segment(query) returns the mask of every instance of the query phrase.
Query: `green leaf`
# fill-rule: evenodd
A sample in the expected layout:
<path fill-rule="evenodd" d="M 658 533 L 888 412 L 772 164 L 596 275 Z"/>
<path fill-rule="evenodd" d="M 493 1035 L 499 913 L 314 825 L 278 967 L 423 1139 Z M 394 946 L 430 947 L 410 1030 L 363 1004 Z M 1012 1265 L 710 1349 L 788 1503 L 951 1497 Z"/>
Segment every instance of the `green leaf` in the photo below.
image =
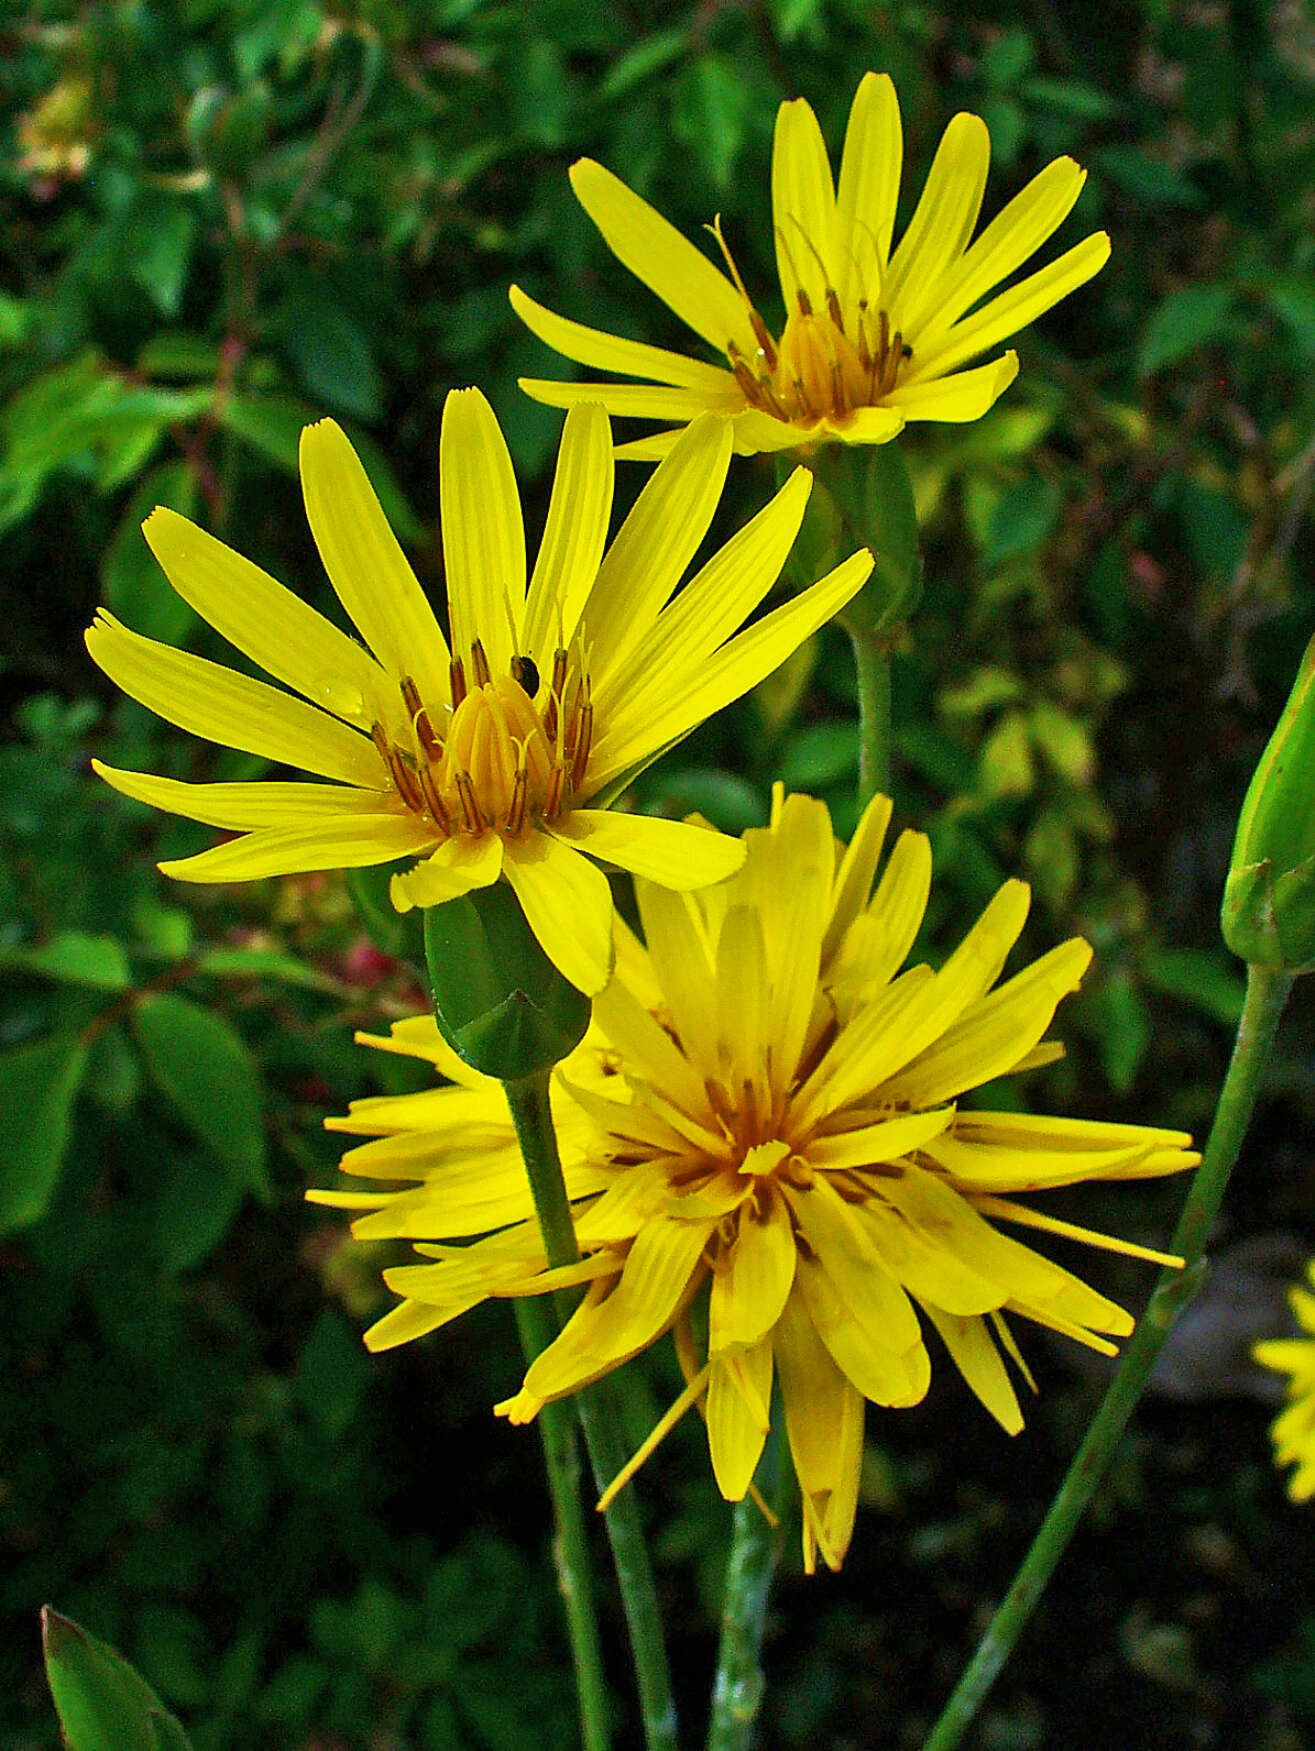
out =
<path fill-rule="evenodd" d="M 1052 701 L 1042 699 L 1033 704 L 1029 716 L 1029 727 L 1036 747 L 1058 773 L 1076 786 L 1086 786 L 1094 774 L 1095 756 L 1088 731 L 1084 725 Z"/>
<path fill-rule="evenodd" d="M 42 1620 L 46 1674 L 69 1751 L 191 1751 L 180 1724 L 163 1706 L 153 1689 L 116 1650 L 47 1606 L 43 1609 Z"/>
<path fill-rule="evenodd" d="M 141 524 L 154 508 L 163 505 L 191 518 L 196 514 L 198 496 L 197 479 L 187 462 L 177 461 L 164 464 L 147 475 L 132 495 L 103 559 L 101 573 L 106 604 L 136 631 L 166 644 L 180 645 L 198 622 L 194 611 L 172 588 L 143 536 Z"/>
<path fill-rule="evenodd" d="M 277 394 L 263 395 L 233 393 L 225 398 L 217 409 L 220 422 L 244 443 L 290 474 L 297 475 L 301 429 L 319 417 L 318 411 L 308 403 L 290 396 Z"/>
<path fill-rule="evenodd" d="M 670 29 L 641 41 L 614 62 L 597 88 L 595 96 L 598 103 L 609 103 L 660 72 L 684 54 L 687 42 L 687 31 L 682 27 Z"/>
<path fill-rule="evenodd" d="M 157 1254 L 166 1271 L 173 1273 L 190 1271 L 205 1261 L 223 1239 L 237 1213 L 242 1199 L 242 1188 L 234 1176 L 214 1173 L 208 1158 L 179 1149 L 171 1152 L 155 1174 L 148 1214 Z"/>
<path fill-rule="evenodd" d="M 221 948 L 205 951 L 195 962 L 197 973 L 216 977 L 268 979 L 329 994 L 337 994 L 341 989 L 340 984 L 330 976 L 290 955 L 278 951 L 235 947 Z"/>
<path fill-rule="evenodd" d="M 31 1225 L 44 1215 L 51 1201 L 71 1134 L 73 1105 L 87 1064 L 88 1048 L 76 1033 L 68 1031 L 0 1053 L 0 1109 L 5 1115 L 5 1143 L 0 1155 L 0 1233 Z"/>
<path fill-rule="evenodd" d="M 131 972 L 126 954 L 121 944 L 112 938 L 68 931 L 60 933 L 40 947 L 0 950 L 0 967 L 13 967 L 62 982 L 105 990 L 124 990 L 131 984 Z"/>
<path fill-rule="evenodd" d="M 682 73 L 673 94 L 672 124 L 675 135 L 700 159 L 714 188 L 723 192 L 730 188 L 735 163 L 744 141 L 754 101 L 753 91 L 730 60 L 713 54 L 702 54 Z"/>
<path fill-rule="evenodd" d="M 994 566 L 1031 552 L 1043 545 L 1055 528 L 1062 506 L 1062 492 L 1057 484 L 1034 476 L 1011 487 L 996 504 L 990 519 L 982 555 L 984 564 Z"/>
<path fill-rule="evenodd" d="M 1207 284 L 1186 286 L 1169 295 L 1151 315 L 1142 332 L 1137 361 L 1138 374 L 1143 377 L 1182 359 L 1202 345 L 1223 336 L 1233 298 L 1231 285 Z"/>
<path fill-rule="evenodd" d="M 266 1202 L 273 1195 L 267 1172 L 259 1070 L 245 1042 L 227 1022 L 211 1011 L 175 994 L 163 993 L 146 996 L 132 1011 L 132 1023 L 149 1073 L 192 1132 L 232 1174 L 236 1182 Z"/>
<path fill-rule="evenodd" d="M 1150 1019 L 1139 988 L 1127 969 L 1114 969 L 1087 1000 L 1087 1015 L 1094 1020 L 1098 1046 L 1106 1076 L 1117 1093 L 1126 1094 L 1131 1091 L 1152 1036 Z"/>
<path fill-rule="evenodd" d="M 1158 948 L 1147 952 L 1142 968 L 1146 983 L 1160 993 L 1181 1000 L 1230 1028 L 1235 1028 L 1241 1016 L 1245 990 L 1244 982 L 1222 955 L 1208 950 Z"/>
<path fill-rule="evenodd" d="M 781 751 L 779 775 L 787 791 L 822 789 L 857 770 L 858 759 L 858 725 L 854 720 L 813 725 L 791 736 Z"/>
<path fill-rule="evenodd" d="M 1035 783 L 1035 766 L 1027 721 L 1019 710 L 1007 711 L 981 747 L 979 758 L 980 780 L 983 790 L 992 797 L 1024 796 L 1030 793 Z"/>
<path fill-rule="evenodd" d="M 291 299 L 282 312 L 279 327 L 283 346 L 305 388 L 314 398 L 343 413 L 369 421 L 378 420 L 382 406 L 382 385 L 369 337 L 359 322 L 330 294 L 307 293 Z"/>
<path fill-rule="evenodd" d="M 194 211 L 176 201 L 163 199 L 149 202 L 133 219 L 134 240 L 130 271 L 135 282 L 143 289 L 163 315 L 172 319 L 178 311 L 199 226 Z"/>

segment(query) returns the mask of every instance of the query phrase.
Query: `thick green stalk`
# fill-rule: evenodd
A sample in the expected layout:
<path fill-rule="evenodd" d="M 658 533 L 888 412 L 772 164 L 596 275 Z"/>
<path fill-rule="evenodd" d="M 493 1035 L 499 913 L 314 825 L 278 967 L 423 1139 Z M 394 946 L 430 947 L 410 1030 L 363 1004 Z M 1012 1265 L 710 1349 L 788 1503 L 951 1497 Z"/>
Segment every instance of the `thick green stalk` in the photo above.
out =
<path fill-rule="evenodd" d="M 784 1543 L 784 1506 L 791 1474 L 789 1457 L 775 1431 L 771 1437 L 758 1471 L 759 1488 L 773 1500 L 779 1516 L 774 1528 L 756 1502 L 746 1496 L 735 1508 L 731 1549 L 727 1564 L 718 1659 L 706 1751 L 750 1751 L 765 1685 L 761 1664 L 761 1650 L 770 1588 Z"/>
<path fill-rule="evenodd" d="M 878 791 L 889 794 L 890 778 L 891 702 L 891 662 L 889 649 L 881 636 L 841 618 L 853 647 L 857 676 L 859 715 L 859 773 L 858 798 L 860 810 Z"/>
<path fill-rule="evenodd" d="M 610 1717 L 580 1484 L 580 1468 L 573 1417 L 563 1403 L 546 1404 L 538 1419 L 556 1528 L 553 1550 L 558 1583 L 565 1610 L 577 1688 L 584 1751 L 608 1751 L 611 1743 Z M 541 1298 L 527 1297 L 515 1301 L 517 1323 L 527 1364 L 533 1361 L 555 1337 L 557 1328 L 551 1310 Z"/>
<path fill-rule="evenodd" d="M 647 1751 L 677 1751 L 677 1723 L 655 1585 L 634 1492 L 623 1489 L 605 1512 L 605 1521 L 629 1631 Z M 530 1184 L 550 1267 L 576 1263 L 579 1255 L 550 1112 L 548 1070 L 504 1085 Z M 626 1459 L 613 1392 L 605 1380 L 573 1395 L 596 1483 L 600 1493 L 622 1469 Z"/>
<path fill-rule="evenodd" d="M 1034 1609 L 1110 1461 L 1168 1333 L 1206 1274 L 1203 1251 L 1248 1126 L 1268 1061 L 1269 1052 L 1292 980 L 1289 974 L 1252 966 L 1233 1053 L 1201 1164 L 1194 1176 L 1170 1247 L 1186 1261 L 1182 1271 L 1162 1270 L 1145 1312 L 1036 1537 L 974 1655 L 924 1745 L 923 1751 L 954 1751 L 967 1731 Z"/>

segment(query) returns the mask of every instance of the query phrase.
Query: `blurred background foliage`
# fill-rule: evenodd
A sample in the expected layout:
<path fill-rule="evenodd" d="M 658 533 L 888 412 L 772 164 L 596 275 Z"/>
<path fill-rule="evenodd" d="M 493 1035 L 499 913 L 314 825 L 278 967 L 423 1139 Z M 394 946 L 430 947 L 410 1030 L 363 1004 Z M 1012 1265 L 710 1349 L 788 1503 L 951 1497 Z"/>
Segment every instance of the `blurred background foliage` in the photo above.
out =
<path fill-rule="evenodd" d="M 258 763 L 179 736 L 105 687 L 79 638 L 98 600 L 143 632 L 230 660 L 155 570 L 137 526 L 156 502 L 193 515 L 323 607 L 327 599 L 294 479 L 299 427 L 329 412 L 350 431 L 424 580 L 441 591 L 435 448 L 444 392 L 479 381 L 503 421 L 536 526 L 560 417 L 521 396 L 515 377 L 564 371 L 511 317 L 509 281 L 596 326 L 674 343 L 676 322 L 613 262 L 572 199 L 564 171 L 583 152 L 612 166 L 691 235 L 718 211 L 752 285 L 772 284 L 767 171 L 777 101 L 806 95 L 837 148 L 853 86 L 869 66 L 897 79 L 913 190 L 951 113 L 974 108 L 993 132 L 989 215 L 1051 156 L 1073 153 L 1092 176 L 1061 244 L 1100 224 L 1115 238 L 1111 266 L 1024 338 L 1018 386 L 977 426 L 911 429 L 905 440 L 924 519 L 928 592 L 896 669 L 897 808 L 935 839 L 934 955 L 1007 874 L 1026 873 L 1038 894 L 1030 948 L 1079 929 L 1097 946 L 1097 969 L 1066 1012 L 1067 1061 L 1001 1098 L 1205 1128 L 1241 997 L 1239 970 L 1217 943 L 1216 911 L 1236 807 L 1315 621 L 1306 512 L 1315 471 L 1315 50 L 1298 0 L 756 1 L 651 7 L 500 0 L 29 0 L 0 22 L 0 544 L 7 730 L 0 746 L 0 1221 L 4 1316 L 0 1324 L 0 1737 L 23 1751 L 50 1751 L 58 1736 L 40 1678 L 36 1608 L 47 1599 L 130 1653 L 203 1750 L 430 1751 L 570 1742 L 573 1728 L 533 1439 L 488 1415 L 516 1375 L 514 1337 L 494 1307 L 424 1345 L 370 1361 L 357 1341 L 388 1255 L 343 1245 L 343 1225 L 300 1201 L 336 1160 L 320 1118 L 412 1071 L 352 1045 L 350 1034 L 421 1006 L 414 943 L 370 882 L 320 878 L 229 888 L 169 886 L 152 867 L 211 836 L 125 801 L 90 775 L 89 755 L 189 778 L 253 777 Z M 1269 1461 L 1246 1340 L 1281 1325 L 1284 1275 L 1315 1241 L 1315 1060 L 1309 996 L 1293 1009 L 1230 1213 L 1231 1289 L 1199 1302 L 1103 1498 L 977 1733 L 991 1751 L 1050 1744 L 1299 1747 L 1315 1718 L 1315 1621 L 1307 1585 L 1312 1522 L 1288 1507 Z M 1092 1405 L 1100 1380 L 1033 1337 L 1043 1392 L 1027 1434 L 1008 1443 L 943 1367 L 923 1408 L 869 1420 L 868 1512 L 840 1580 L 783 1578 L 770 1645 L 770 1747 L 915 1745 L 1027 1538 Z M 771 778 L 824 795 L 847 832 L 856 767 L 854 686 L 844 641 L 833 633 L 646 776 L 635 805 L 742 827 L 762 818 Z M 701 1708 L 726 1522 L 691 1426 L 645 1471 L 683 1696 Z M 1168 1232 L 1175 1188 L 1129 1186 L 1054 1200 L 1079 1219 L 1152 1241 Z M 656 1357 L 627 1380 L 637 1433 L 670 1386 Z M 769 474 L 754 463 L 734 472 L 722 527 L 762 502 Z M 1096 1261 L 1098 1279 L 1137 1303 L 1147 1277 Z"/>

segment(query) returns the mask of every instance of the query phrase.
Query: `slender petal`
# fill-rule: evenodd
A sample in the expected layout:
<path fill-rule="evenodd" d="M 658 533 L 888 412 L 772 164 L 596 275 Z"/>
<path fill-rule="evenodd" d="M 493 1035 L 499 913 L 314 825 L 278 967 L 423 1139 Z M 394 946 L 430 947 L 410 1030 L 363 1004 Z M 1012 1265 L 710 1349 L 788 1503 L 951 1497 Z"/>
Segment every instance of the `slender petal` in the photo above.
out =
<path fill-rule="evenodd" d="M 295 873 L 371 866 L 425 850 L 433 837 L 413 817 L 391 813 L 353 817 L 335 815 L 324 821 L 288 828 L 263 828 L 188 858 L 160 862 L 160 870 L 175 879 L 193 882 L 247 881 Z"/>
<path fill-rule="evenodd" d="M 786 312 L 796 308 L 801 291 L 813 310 L 825 311 L 828 291 L 835 291 L 843 277 L 836 247 L 836 197 L 827 150 L 815 114 L 803 99 L 783 103 L 777 113 L 772 166 L 772 203 L 777 265 Z"/>
<path fill-rule="evenodd" d="M 569 645 L 594 583 L 606 541 L 613 497 L 614 475 L 609 421 L 600 406 L 587 404 L 570 412 L 564 425 L 548 515 L 528 591 L 522 636 L 524 649 L 546 673 L 556 649 Z"/>
<path fill-rule="evenodd" d="M 837 200 L 844 277 L 839 288 L 846 313 L 851 314 L 860 296 L 878 297 L 881 276 L 888 262 L 898 200 L 902 160 L 902 129 L 898 100 L 890 77 L 869 72 L 860 81 L 851 109 L 842 155 Z"/>
<path fill-rule="evenodd" d="M 712 394 L 735 392 L 734 379 L 726 369 L 667 350 L 616 336 L 561 317 L 527 296 L 519 287 L 512 285 L 508 294 L 514 310 L 537 337 L 563 356 L 592 368 L 614 371 L 622 375 L 647 378 L 655 382 Z"/>
<path fill-rule="evenodd" d="M 551 961 L 574 986 L 592 997 L 605 986 L 612 969 L 611 917 L 612 901 L 607 879 L 598 868 L 561 840 L 539 832 L 524 840 L 507 842 L 504 870 L 533 931 Z"/>
<path fill-rule="evenodd" d="M 700 825 L 604 810 L 576 810 L 551 829 L 553 837 L 565 844 L 676 891 L 699 889 L 732 876 L 744 864 L 745 848 L 743 842 Z"/>
<path fill-rule="evenodd" d="M 425 861 L 409 871 L 393 875 L 390 885 L 391 899 L 397 910 L 404 912 L 416 906 L 424 907 L 457 898 L 479 887 L 489 886 L 498 879 L 503 867 L 503 842 L 496 833 L 489 832 L 477 838 L 462 835 L 445 839 Z"/>
<path fill-rule="evenodd" d="M 526 593 L 526 554 L 521 510 L 510 455 L 490 405 L 478 389 L 451 392 L 444 405 L 439 460 L 442 533 L 453 647 L 464 659 L 475 640 L 481 641 L 493 673 L 505 672 L 521 647 L 521 629 Z"/>
<path fill-rule="evenodd" d="M 110 767 L 96 759 L 92 761 L 93 770 L 120 792 L 147 804 L 214 827 L 235 830 L 275 827 L 289 823 L 323 822 L 334 816 L 379 815 L 394 812 L 392 792 L 315 784 L 262 781 L 235 783 L 194 784 Z"/>

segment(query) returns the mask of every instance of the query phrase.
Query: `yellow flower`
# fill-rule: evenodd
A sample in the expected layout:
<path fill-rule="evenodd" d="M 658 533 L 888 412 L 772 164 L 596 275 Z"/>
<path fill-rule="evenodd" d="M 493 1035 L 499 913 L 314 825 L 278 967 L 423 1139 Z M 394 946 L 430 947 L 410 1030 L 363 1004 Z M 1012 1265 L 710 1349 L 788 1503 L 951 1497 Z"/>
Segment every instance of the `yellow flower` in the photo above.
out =
<path fill-rule="evenodd" d="M 1007 882 L 939 972 L 922 963 L 900 972 L 923 919 L 932 865 L 926 837 L 905 831 L 872 890 L 891 804 L 875 798 L 843 855 L 821 802 L 776 794 L 771 827 L 747 833 L 747 863 L 731 881 L 689 897 L 637 882 L 646 948 L 617 920 L 617 976 L 595 1003 L 593 1028 L 553 1082 L 554 1112 L 582 1263 L 548 1271 L 501 1089 L 458 1063 L 427 1018 L 404 1021 L 372 1045 L 430 1060 L 458 1086 L 358 1102 L 330 1127 L 371 1138 L 344 1156 L 344 1171 L 375 1182 L 418 1181 L 404 1189 L 309 1193 L 314 1201 L 367 1211 L 354 1225 L 358 1238 L 407 1237 L 432 1262 L 389 1269 L 384 1280 L 405 1299 L 366 1334 L 375 1350 L 429 1333 L 484 1299 L 588 1283 L 583 1303 L 500 1411 L 517 1421 L 610 1371 L 672 1329 L 688 1386 L 623 1477 L 691 1403 L 702 1402 L 717 1484 L 729 1500 L 746 1494 L 764 1442 L 775 1377 L 803 1499 L 805 1560 L 840 1564 L 853 1529 L 865 1402 L 904 1407 L 922 1400 L 930 1380 L 924 1323 L 934 1326 L 971 1389 L 1008 1432 L 1023 1422 L 1004 1358 L 1029 1378 L 1005 1315 L 1031 1319 L 1108 1355 L 1134 1322 L 1121 1308 L 995 1225 L 1027 1228 L 1157 1261 L 1164 1255 L 1074 1226 L 1014 1196 L 1094 1178 L 1143 1178 L 1195 1165 L 1184 1132 L 959 1107 L 964 1091 L 1059 1055 L 1043 1038 L 1062 996 L 1079 984 L 1091 951 L 1075 938 L 997 986 L 1029 908 L 1028 887 Z"/>
<path fill-rule="evenodd" d="M 773 334 L 744 285 L 718 218 L 710 228 L 730 277 L 614 175 L 588 158 L 571 168 L 574 192 L 613 253 L 716 353 L 725 357 L 728 369 L 562 319 L 512 287 L 512 305 L 536 335 L 572 361 L 646 380 L 641 386 L 521 380 L 530 396 L 557 407 L 596 397 L 613 413 L 686 423 L 707 409 L 732 422 L 737 453 L 786 450 L 829 439 L 880 444 L 896 436 L 907 420 L 972 421 L 988 410 L 1017 374 L 1014 351 L 964 371 L 963 366 L 1021 329 L 1100 270 L 1110 254 L 1107 234 L 1096 233 L 1001 294 L 981 302 L 1039 249 L 1066 218 L 1083 187 L 1086 173 L 1069 157 L 1051 162 L 970 244 L 986 182 L 991 142 L 983 120 L 958 113 L 947 126 L 913 219 L 891 252 L 903 152 L 899 106 L 890 77 L 866 73 L 851 108 L 837 188 L 816 116 L 802 98 L 780 105 L 774 138 L 772 200 L 776 255 L 786 320 Z M 667 453 L 678 427 L 622 447 L 617 453 L 648 460 Z"/>
<path fill-rule="evenodd" d="M 1315 1499 L 1315 1293 L 1296 1285 L 1289 1292 L 1290 1304 L 1306 1337 L 1263 1341 L 1254 1345 L 1253 1354 L 1260 1363 L 1289 1375 L 1285 1407 L 1270 1427 L 1277 1465 L 1296 1465 L 1287 1487 L 1294 1503 Z M 1307 1272 L 1311 1286 L 1315 1290 L 1315 1260 L 1310 1261 Z"/>
<path fill-rule="evenodd" d="M 647 763 L 768 674 L 861 588 L 872 557 L 857 553 L 802 596 L 738 632 L 776 579 L 804 515 L 812 479 L 803 469 L 668 602 L 716 512 L 731 453 L 729 433 L 713 418 L 694 424 L 651 479 L 605 553 L 614 484 L 610 424 L 597 404 L 574 409 L 563 434 L 547 524 L 527 592 L 523 521 L 509 454 L 488 402 L 477 389 L 450 393 L 441 423 L 440 488 L 451 649 L 344 433 L 330 420 L 303 431 L 300 461 L 307 516 L 331 584 L 369 648 L 364 648 L 248 561 L 172 511 L 156 509 L 144 532 L 175 590 L 223 636 L 301 698 L 131 632 L 102 610 L 86 637 L 92 657 L 125 692 L 180 727 L 209 740 L 338 782 L 193 784 L 95 765 L 108 782 L 135 798 L 243 836 L 161 869 L 184 881 L 229 881 L 423 858 L 391 881 L 397 908 L 438 904 L 506 876 L 548 956 L 568 980 L 591 995 L 607 981 L 612 955 L 610 888 L 591 856 L 684 890 L 725 879 L 744 856 L 737 841 L 697 826 L 606 811 L 602 805 Z"/>

